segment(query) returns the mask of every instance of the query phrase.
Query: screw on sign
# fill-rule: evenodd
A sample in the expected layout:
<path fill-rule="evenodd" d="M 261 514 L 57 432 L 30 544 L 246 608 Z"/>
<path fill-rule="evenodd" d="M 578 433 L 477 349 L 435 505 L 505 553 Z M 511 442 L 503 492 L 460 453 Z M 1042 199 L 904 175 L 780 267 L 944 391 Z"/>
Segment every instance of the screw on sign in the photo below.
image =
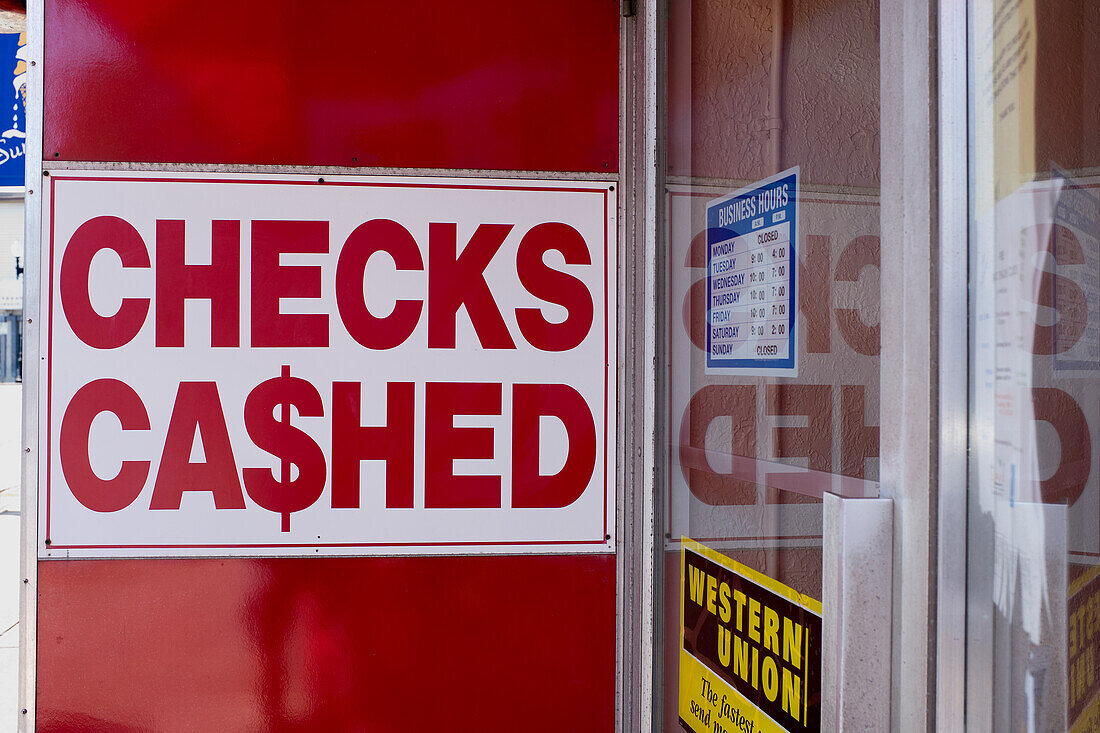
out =
<path fill-rule="evenodd" d="M 291 424 L 291 407 L 295 407 L 301 417 L 319 417 L 324 415 L 324 407 L 320 393 L 307 381 L 290 375 L 290 366 L 283 365 L 280 376 L 261 383 L 249 395 L 245 403 L 244 418 L 247 431 L 258 447 L 280 457 L 280 475 L 277 479 L 268 468 L 244 468 L 243 475 L 245 488 L 252 499 L 263 508 L 281 515 L 281 531 L 290 532 L 290 513 L 308 508 L 320 498 L 325 486 L 327 467 L 323 451 L 307 434 Z M 290 479 L 292 463 L 298 467 L 298 478 Z M 280 419 L 274 417 L 276 406 L 280 411 Z"/>

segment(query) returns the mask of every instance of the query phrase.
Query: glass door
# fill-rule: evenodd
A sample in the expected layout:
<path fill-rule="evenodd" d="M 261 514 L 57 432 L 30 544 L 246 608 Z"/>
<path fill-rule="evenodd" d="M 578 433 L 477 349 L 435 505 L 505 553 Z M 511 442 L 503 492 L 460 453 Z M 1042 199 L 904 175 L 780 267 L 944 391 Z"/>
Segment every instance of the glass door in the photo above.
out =
<path fill-rule="evenodd" d="M 975 731 L 1100 730 L 1100 465 L 1100 249 L 1100 5 L 1089 0 L 971 0 L 969 28 L 971 392 L 967 594 L 967 724 Z"/>

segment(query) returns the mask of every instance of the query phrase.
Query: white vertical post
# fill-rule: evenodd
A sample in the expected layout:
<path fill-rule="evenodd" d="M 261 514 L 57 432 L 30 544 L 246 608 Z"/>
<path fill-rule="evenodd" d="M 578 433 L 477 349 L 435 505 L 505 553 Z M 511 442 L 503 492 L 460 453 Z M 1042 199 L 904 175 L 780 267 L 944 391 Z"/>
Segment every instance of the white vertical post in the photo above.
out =
<path fill-rule="evenodd" d="M 939 179 L 937 125 L 938 106 L 936 66 L 938 0 L 884 0 L 880 3 L 881 93 L 881 282 L 891 284 L 881 303 L 880 479 L 882 496 L 894 499 L 891 718 L 890 731 L 926 731 L 935 727 L 937 518 L 939 502 L 938 463 L 941 456 L 939 402 L 939 326 L 943 305 L 938 266 L 940 256 L 937 196 Z M 965 320 L 965 312 L 953 316 Z"/>
<path fill-rule="evenodd" d="M 633 733 L 654 730 L 661 707 L 658 589 L 662 582 L 660 547 L 658 543 L 657 436 L 659 314 L 658 241 L 661 199 L 657 189 L 662 151 L 658 144 L 661 108 L 658 102 L 661 72 L 663 3 L 640 0 L 631 4 L 631 14 L 621 20 L 619 231 L 619 383 L 617 472 L 618 488 L 617 614 L 618 628 L 617 730 Z"/>
<path fill-rule="evenodd" d="M 938 381 L 938 472 L 936 616 L 935 721 L 937 730 L 963 730 L 965 726 L 966 658 L 967 525 L 969 385 L 968 253 L 969 207 L 967 89 L 967 2 L 941 2 L 937 8 L 938 54 L 938 176 L 939 294 Z"/>
<path fill-rule="evenodd" d="M 890 681 L 892 600 L 893 502 L 888 499 L 846 499 L 827 493 L 824 498 L 822 606 L 822 685 L 821 722 L 823 731 L 885 731 L 890 729 L 891 696 Z"/>

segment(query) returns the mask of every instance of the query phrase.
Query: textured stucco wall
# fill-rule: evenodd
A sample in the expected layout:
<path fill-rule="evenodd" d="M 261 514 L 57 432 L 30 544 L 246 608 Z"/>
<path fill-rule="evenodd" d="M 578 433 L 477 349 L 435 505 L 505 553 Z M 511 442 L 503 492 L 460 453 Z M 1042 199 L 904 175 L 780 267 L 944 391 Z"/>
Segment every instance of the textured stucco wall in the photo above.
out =
<path fill-rule="evenodd" d="M 770 174 L 767 122 L 772 56 L 772 0 L 675 0 L 671 3 L 669 31 L 669 170 L 672 175 L 706 179 L 755 180 Z M 785 0 L 783 29 L 783 82 L 782 87 L 783 143 L 782 168 L 800 165 L 806 182 L 835 186 L 875 188 L 879 180 L 879 45 L 877 0 Z"/>
<path fill-rule="evenodd" d="M 1036 172 L 1044 179 L 1052 163 L 1060 167 L 1076 169 L 1100 167 L 1100 137 L 1095 129 L 1100 118 L 1100 4 L 1092 0 L 1060 0 L 1056 2 L 1041 2 L 1036 5 L 1037 38 L 1036 89 Z"/>
<path fill-rule="evenodd" d="M 879 187 L 879 44 L 877 0 L 796 0 L 789 3 L 783 97 L 784 131 L 783 166 L 801 165 L 804 178 L 807 182 L 852 187 Z"/>
<path fill-rule="evenodd" d="M 770 70 L 772 17 L 770 0 L 702 0 L 690 3 L 680 0 L 672 3 L 670 36 L 685 40 L 688 35 L 683 26 L 690 28 L 690 43 L 670 48 L 670 63 L 674 64 L 675 78 L 670 74 L 669 87 L 678 104 L 674 112 L 669 136 L 690 142 L 690 158 L 681 147 L 675 160 L 670 154 L 670 168 L 674 175 L 751 180 L 767 176 L 767 145 L 766 116 Z"/>

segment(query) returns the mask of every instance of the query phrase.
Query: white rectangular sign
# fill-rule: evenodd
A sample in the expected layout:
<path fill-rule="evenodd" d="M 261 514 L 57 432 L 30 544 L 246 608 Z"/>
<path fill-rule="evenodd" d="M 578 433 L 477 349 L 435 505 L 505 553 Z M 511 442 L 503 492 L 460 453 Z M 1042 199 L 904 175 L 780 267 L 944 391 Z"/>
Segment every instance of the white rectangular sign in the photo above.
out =
<path fill-rule="evenodd" d="M 188 173 L 56 171 L 48 178 L 43 212 L 40 404 L 39 556 L 277 555 L 514 552 L 606 552 L 614 549 L 615 343 L 615 194 L 609 182 Z"/>

